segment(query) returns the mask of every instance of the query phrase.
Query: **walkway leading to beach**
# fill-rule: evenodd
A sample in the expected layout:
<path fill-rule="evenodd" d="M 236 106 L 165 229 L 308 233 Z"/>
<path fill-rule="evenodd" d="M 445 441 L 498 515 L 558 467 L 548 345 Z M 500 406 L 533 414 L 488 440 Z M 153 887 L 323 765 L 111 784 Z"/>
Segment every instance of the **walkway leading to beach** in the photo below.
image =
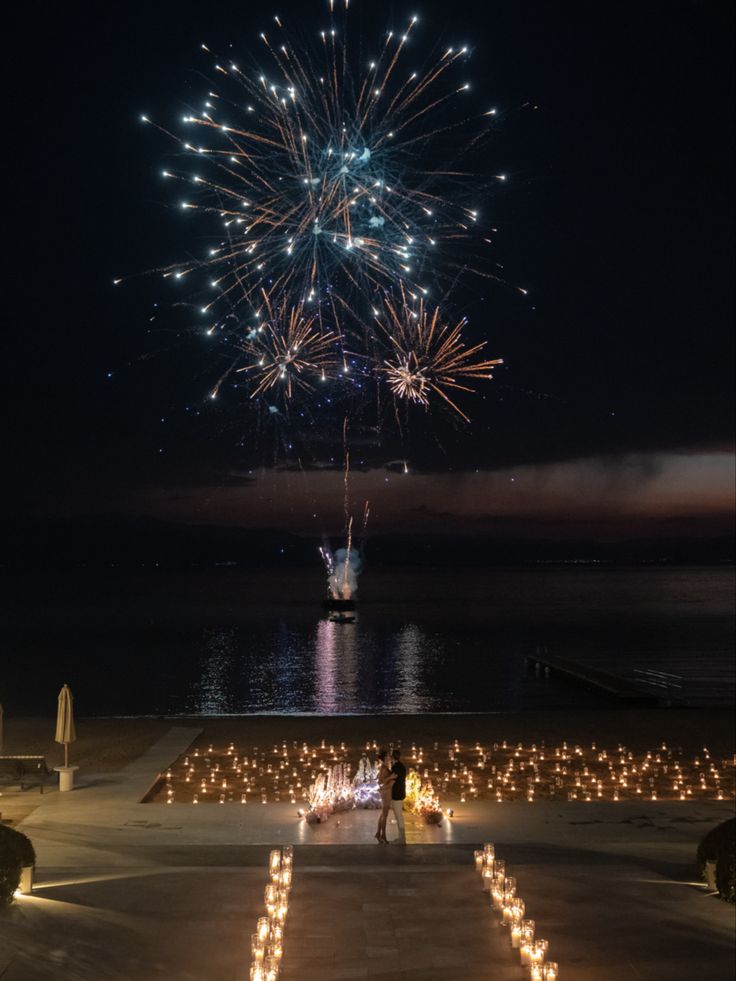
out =
<path fill-rule="evenodd" d="M 566 981 L 724 981 L 734 975 L 733 908 L 711 897 L 692 880 L 694 848 L 704 832 L 732 813 L 732 802 L 628 802 L 573 805 L 468 803 L 438 828 L 410 820 L 407 847 L 377 845 L 372 838 L 377 815 L 372 811 L 350 811 L 313 827 L 298 819 L 290 804 L 210 806 L 140 804 L 140 800 L 158 772 L 185 750 L 194 733 L 175 728 L 126 768 L 116 773 L 80 774 L 79 790 L 33 796 L 37 807 L 19 826 L 32 838 L 38 854 L 37 888 L 0 917 L 0 978 L 9 981 L 189 981 L 240 981 L 248 976 L 250 935 L 262 910 L 269 845 L 295 844 L 293 892 L 286 933 L 282 981 L 349 981 L 354 978 L 413 981 L 518 981 L 524 974 L 481 889 L 472 861 L 473 848 L 491 839 L 517 879 L 519 892 Z M 12 793 L 3 798 L 12 814 Z M 16 795 L 24 807 L 29 793 Z"/>
<path fill-rule="evenodd" d="M 496 924 L 467 853 L 448 864 L 443 849 L 435 849 L 433 865 L 381 863 L 382 855 L 374 851 L 375 866 L 350 865 L 349 849 L 340 849 L 339 863 L 304 868 L 296 866 L 290 908 L 281 981 L 351 981 L 355 979 L 390 981 L 467 981 L 492 977 L 500 981 L 518 981 L 518 958 L 508 949 L 503 932 Z M 309 860 L 308 849 L 300 849 L 299 860 Z"/>

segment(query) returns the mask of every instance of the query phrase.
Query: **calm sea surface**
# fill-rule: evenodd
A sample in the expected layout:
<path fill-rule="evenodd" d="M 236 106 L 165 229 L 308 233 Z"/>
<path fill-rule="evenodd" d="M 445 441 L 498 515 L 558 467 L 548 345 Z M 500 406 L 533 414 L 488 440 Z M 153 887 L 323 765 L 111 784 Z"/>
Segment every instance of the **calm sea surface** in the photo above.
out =
<path fill-rule="evenodd" d="M 230 568 L 180 573 L 157 569 L 3 577 L 4 612 L 1 625 L 0 700 L 8 712 L 53 714 L 57 690 L 64 681 L 72 686 L 78 713 L 88 715 L 275 713 L 454 712 L 611 705 L 607 698 L 559 679 L 546 680 L 529 671 L 524 657 L 541 645 L 551 652 L 630 678 L 636 669 L 659 669 L 681 677 L 685 696 L 695 704 L 734 702 L 735 678 L 733 658 L 733 570 L 729 568 L 649 568 L 553 567 L 481 570 L 366 570 L 361 579 L 355 624 L 332 624 L 321 607 L 324 585 L 320 570 L 253 573 Z"/>

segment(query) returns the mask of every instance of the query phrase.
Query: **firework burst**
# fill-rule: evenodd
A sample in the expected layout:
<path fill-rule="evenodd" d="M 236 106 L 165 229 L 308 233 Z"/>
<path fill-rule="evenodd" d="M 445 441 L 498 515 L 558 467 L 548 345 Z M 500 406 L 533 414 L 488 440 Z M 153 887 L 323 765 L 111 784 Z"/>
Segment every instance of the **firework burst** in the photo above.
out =
<path fill-rule="evenodd" d="M 340 337 L 334 332 L 321 329 L 315 315 L 306 315 L 302 305 L 289 306 L 286 300 L 275 311 L 266 296 L 265 305 L 268 315 L 266 322 L 250 330 L 241 348 L 250 363 L 235 369 L 236 373 L 246 373 L 253 379 L 254 385 L 250 397 L 255 398 L 275 388 L 284 399 L 290 400 L 297 391 L 311 393 L 317 384 L 332 380 L 337 374 L 341 363 L 336 346 Z"/>
<path fill-rule="evenodd" d="M 182 278 L 197 270 L 207 274 L 209 292 L 200 310 L 216 322 L 246 301 L 259 303 L 263 290 L 274 299 L 285 292 L 318 308 L 330 293 L 334 302 L 350 302 L 357 289 L 369 292 L 401 284 L 426 295 L 423 279 L 430 263 L 435 281 L 441 266 L 452 276 L 462 265 L 449 245 L 476 235 L 480 215 L 474 207 L 460 203 L 477 181 L 457 163 L 466 146 L 477 148 L 490 131 L 488 119 L 496 110 L 467 113 L 462 103 L 470 87 L 462 71 L 468 49 L 448 47 L 422 68 L 407 59 L 417 18 L 412 16 L 404 31 L 389 31 L 377 46 L 373 59 L 357 62 L 347 41 L 347 24 L 322 30 L 312 43 L 292 40 L 277 16 L 272 31 L 260 34 L 266 64 L 242 69 L 230 60 L 214 60 L 214 80 L 199 104 L 183 116 L 184 135 L 159 126 L 191 162 L 166 169 L 163 176 L 181 182 L 187 190 L 179 206 L 209 217 L 208 229 L 218 237 L 204 257 L 161 270 L 166 277 Z"/>
<path fill-rule="evenodd" d="M 469 419 L 454 400 L 454 391 L 471 392 L 475 390 L 467 382 L 472 379 L 491 380 L 494 367 L 503 363 L 502 359 L 484 359 L 478 356 L 485 346 L 485 341 L 467 347 L 462 333 L 466 323 L 465 317 L 453 326 L 443 320 L 439 306 L 429 312 L 422 299 L 415 310 L 402 292 L 400 305 L 387 298 L 384 304 L 387 315 L 377 320 L 390 350 L 378 369 L 396 400 L 416 403 L 429 408 L 432 396 L 438 396 L 468 423 Z"/>
<path fill-rule="evenodd" d="M 402 30 L 383 33 L 371 51 L 363 37 L 349 39 L 348 2 L 341 13 L 330 2 L 325 27 L 306 39 L 288 33 L 279 17 L 259 36 L 260 60 L 238 63 L 202 47 L 211 78 L 183 114 L 180 125 L 163 126 L 146 116 L 142 118 L 169 138 L 175 154 L 162 175 L 185 190 L 178 202 L 184 214 L 200 217 L 198 229 L 210 238 L 197 256 L 154 271 L 170 282 L 191 284 L 188 297 L 177 306 L 196 306 L 197 330 L 212 339 L 220 360 L 218 381 L 207 390 L 214 399 L 226 382 L 258 402 L 258 418 L 290 432 L 283 445 L 309 455 L 310 445 L 332 439 L 332 426 L 314 425 L 341 412 L 377 434 L 384 415 L 382 390 L 389 391 L 395 406 L 445 404 L 466 422 L 469 418 L 456 402 L 458 393 L 474 391 L 473 380 L 489 379 L 501 359 L 483 360 L 484 343 L 472 344 L 464 339 L 465 321 L 449 324 L 444 303 L 465 270 L 493 279 L 492 264 L 478 257 L 493 238 L 471 195 L 506 177 L 488 171 L 487 138 L 492 135 L 497 110 L 475 104 L 466 75 L 468 48 L 433 46 L 429 58 L 416 51 L 417 17 L 409 18 Z M 371 309 L 380 329 L 371 328 Z"/>

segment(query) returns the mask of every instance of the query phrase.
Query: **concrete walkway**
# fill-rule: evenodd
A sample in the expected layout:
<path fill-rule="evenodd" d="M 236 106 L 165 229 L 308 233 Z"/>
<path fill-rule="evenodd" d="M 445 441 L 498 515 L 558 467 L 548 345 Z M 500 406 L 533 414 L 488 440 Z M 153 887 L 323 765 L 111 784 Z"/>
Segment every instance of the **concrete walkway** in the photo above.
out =
<path fill-rule="evenodd" d="M 421 981 L 520 981 L 524 976 L 489 908 L 472 867 L 472 847 L 491 839 L 515 876 L 539 935 L 547 938 L 564 981 L 730 981 L 734 971 L 733 940 L 734 908 L 706 895 L 692 879 L 695 847 L 703 832 L 732 814 L 731 803 L 467 804 L 438 829 L 410 819 L 407 848 L 374 844 L 375 811 L 350 811 L 316 827 L 299 820 L 290 804 L 156 805 L 139 803 L 154 778 L 188 747 L 197 730 L 176 728 L 120 774 L 80 780 L 80 788 L 69 794 L 48 793 L 20 826 L 33 840 L 38 856 L 37 890 L 0 916 L 0 977 L 5 981 L 45 981 L 61 977 L 75 981 L 154 981 L 240 981 L 248 975 L 249 938 L 261 909 L 269 844 L 296 844 L 294 890 L 285 940 L 284 981 L 362 978 Z"/>

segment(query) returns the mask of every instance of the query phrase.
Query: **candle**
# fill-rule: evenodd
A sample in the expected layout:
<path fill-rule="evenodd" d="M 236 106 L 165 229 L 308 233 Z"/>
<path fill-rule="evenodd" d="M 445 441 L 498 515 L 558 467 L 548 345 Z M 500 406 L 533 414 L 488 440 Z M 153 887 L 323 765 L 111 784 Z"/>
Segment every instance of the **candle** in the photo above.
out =
<path fill-rule="evenodd" d="M 259 936 L 258 933 L 251 935 L 251 951 L 254 964 L 262 964 L 265 954 L 265 950 L 264 943 Z"/>
<path fill-rule="evenodd" d="M 269 935 L 269 921 L 267 917 L 260 917 L 257 922 L 257 934 L 259 941 L 264 945 Z"/>
<path fill-rule="evenodd" d="M 558 981 L 559 975 L 558 964 L 555 962 L 549 962 L 543 966 L 543 981 Z"/>
<path fill-rule="evenodd" d="M 521 926 L 522 928 L 521 939 L 519 948 L 520 952 L 521 962 L 522 966 L 527 966 L 530 962 L 530 955 L 534 940 L 535 924 L 533 920 L 522 920 Z"/>
<path fill-rule="evenodd" d="M 279 962 L 283 955 L 283 947 L 280 941 L 275 941 L 270 944 L 268 949 L 270 958 L 272 958 L 274 962 Z"/>
<path fill-rule="evenodd" d="M 263 969 L 261 965 L 257 964 L 252 966 L 250 970 L 250 981 L 265 981 L 265 977 Z"/>
<path fill-rule="evenodd" d="M 530 966 L 540 966 L 544 963 L 546 950 L 543 944 L 539 943 L 534 943 L 529 946 L 528 962 Z"/>
<path fill-rule="evenodd" d="M 519 949 L 522 937 L 522 929 L 521 924 L 516 922 L 512 924 L 511 933 L 511 940 L 512 948 Z"/>
<path fill-rule="evenodd" d="M 530 977 L 531 981 L 543 981 L 543 969 L 537 964 L 532 964 L 531 968 Z"/>

